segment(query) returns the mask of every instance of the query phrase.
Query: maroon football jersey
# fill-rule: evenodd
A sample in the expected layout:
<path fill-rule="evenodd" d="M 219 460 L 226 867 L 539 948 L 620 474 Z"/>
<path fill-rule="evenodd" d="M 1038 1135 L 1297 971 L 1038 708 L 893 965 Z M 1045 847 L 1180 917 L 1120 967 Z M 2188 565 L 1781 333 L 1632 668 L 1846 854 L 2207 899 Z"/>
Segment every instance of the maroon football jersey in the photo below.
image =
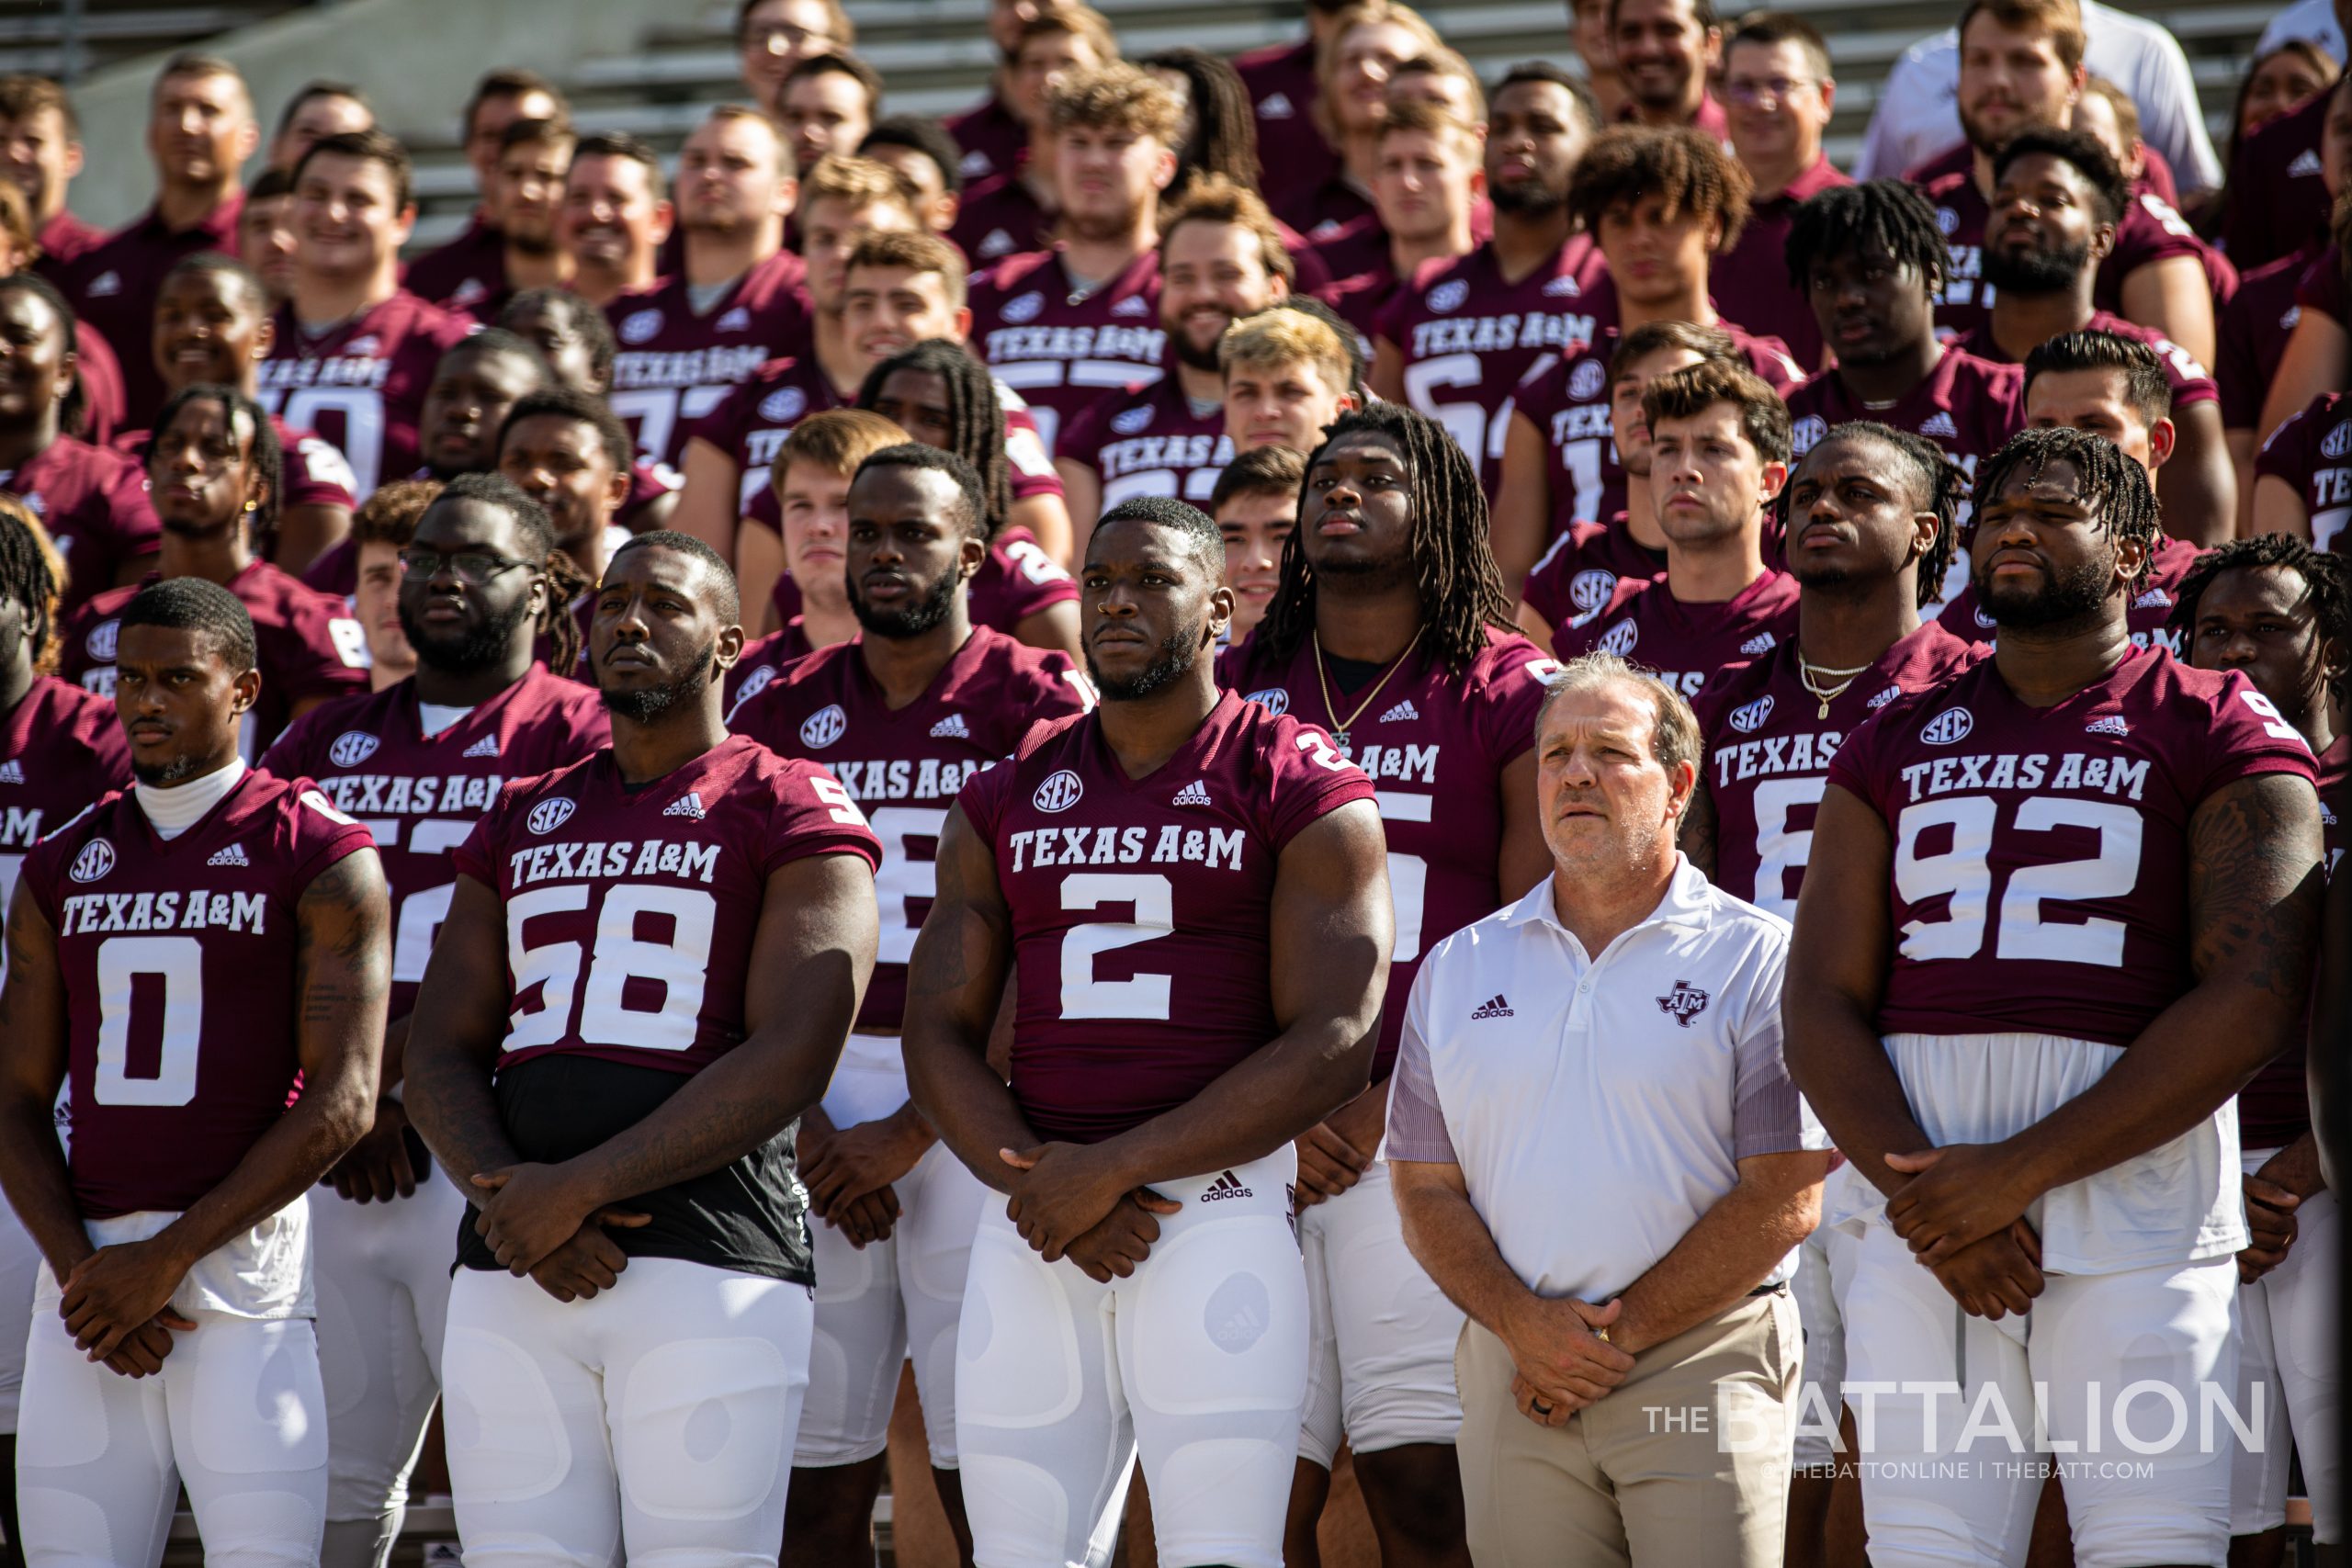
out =
<path fill-rule="evenodd" d="M 1236 455 L 1226 431 L 1221 401 L 1204 413 L 1193 406 L 1174 376 L 1104 396 L 1069 423 L 1060 437 L 1059 457 L 1093 471 L 1099 478 L 1104 512 L 1130 498 L 1147 495 L 1171 496 L 1205 508 L 1219 474 Z"/>
<path fill-rule="evenodd" d="M 2105 310 L 2096 310 L 2081 330 L 2109 333 L 2147 345 L 2155 354 L 2172 394 L 2173 408 L 2218 400 L 2219 391 L 2213 378 L 2195 357 L 2154 329 L 2140 325 Z M 1988 316 L 1985 323 L 1954 338 L 1950 345 L 1992 364 L 2015 363 L 1994 339 Z"/>
<path fill-rule="evenodd" d="M 187 230 L 168 229 L 154 207 L 85 251 L 68 269 L 62 286 L 81 321 L 104 337 L 120 368 L 125 395 L 124 426 L 150 426 L 165 400 L 163 379 L 153 363 L 153 302 L 166 275 L 184 257 L 211 250 L 235 255 L 237 226 L 244 201 L 240 190 Z"/>
<path fill-rule="evenodd" d="M 1606 326 L 1589 345 L 1564 353 L 1531 374 L 1513 392 L 1512 407 L 1543 434 L 1548 450 L 1547 476 L 1554 504 L 1553 528 L 1555 535 L 1572 523 L 1607 519 L 1623 511 L 1626 477 L 1615 449 L 1611 426 L 1611 390 L 1607 367 L 1618 349 L 1619 333 Z M 1747 367 L 1776 391 L 1785 393 L 1804 378 L 1804 373 L 1780 339 L 1757 337 L 1726 321 L 1718 323 L 1728 333 Z"/>
<path fill-rule="evenodd" d="M 413 677 L 328 704 L 299 719 L 272 745 L 260 765 L 278 776 L 309 778 L 342 811 L 368 827 L 381 855 L 395 913 L 390 1018 L 409 1014 L 435 939 L 448 912 L 455 875 L 450 858 L 509 779 L 532 777 L 580 761 L 609 743 L 609 722 L 596 692 L 535 665 L 524 678 L 435 736 L 424 736 Z"/>
<path fill-rule="evenodd" d="M 856 1024 L 862 1031 L 896 1033 L 904 1014 L 907 962 L 935 893 L 936 848 L 947 814 L 964 784 L 980 770 L 1010 755 L 1034 724 L 1084 712 L 1093 705 L 1091 689 L 1067 654 L 1033 649 L 984 627 L 977 627 L 922 695 L 905 708 L 890 710 L 854 641 L 823 649 L 790 665 L 731 713 L 728 727 L 785 756 L 804 758 L 829 770 L 863 808 L 882 849 L 875 881 L 882 928 L 876 963 Z"/>
<path fill-rule="evenodd" d="M 1615 319 L 1614 294 L 1601 253 L 1582 234 L 1572 236 L 1555 255 L 1514 284 L 1501 276 L 1491 243 L 1444 266 L 1428 268 L 1397 293 L 1375 321 L 1375 336 L 1394 345 L 1402 357 L 1405 401 L 1441 422 L 1480 466 L 1490 494 L 1498 477 L 1505 420 L 1498 416 L 1517 387 L 1547 358 L 1589 345 Z"/>
<path fill-rule="evenodd" d="M 1724 671 L 1695 705 L 1705 746 L 1704 777 L 1715 815 L 1715 884 L 1733 896 L 1792 920 L 1812 844 L 1814 818 L 1843 737 L 1870 714 L 1908 694 L 1943 683 L 1983 651 L 1930 622 L 1896 642 L 1825 705 L 1801 680 L 1794 637 L 1758 660 Z"/>
<path fill-rule="evenodd" d="M 249 760 L 259 756 L 287 726 L 295 705 L 310 698 L 344 695 L 366 688 L 368 658 L 363 631 L 341 600 L 320 592 L 266 561 L 254 561 L 225 585 L 245 606 L 253 621 L 263 686 L 257 704 L 246 719 L 242 749 Z M 159 579 L 153 573 L 138 583 L 109 591 L 90 601 L 65 626 L 60 639 L 60 673 L 102 697 L 113 697 L 119 614 L 141 589 Z"/>
<path fill-rule="evenodd" d="M 68 566 L 69 581 L 58 612 L 60 624 L 92 597 L 111 588 L 124 567 L 160 549 L 161 525 L 153 511 L 144 473 L 138 461 L 69 436 L 62 436 L 16 469 L 0 469 L 0 491 L 18 497 L 51 535 Z"/>
<path fill-rule="evenodd" d="M 1159 322 L 1159 259 L 1156 251 L 1145 251 L 1120 274 L 1084 294 L 1078 293 L 1057 247 L 1012 255 L 972 280 L 970 344 L 1000 379 L 1025 398 L 1048 453 L 1056 452 L 1062 425 L 1106 392 L 1156 378 L 1165 372 L 1166 335 Z"/>
<path fill-rule="evenodd" d="M 76 434 L 95 444 L 109 445 L 125 423 L 129 396 L 120 365 L 103 334 L 85 322 L 78 322 L 76 335 L 76 375 L 84 398 L 82 427 Z"/>
<path fill-rule="evenodd" d="M 2260 408 L 2302 311 L 2296 296 L 2302 276 L 2322 253 L 2314 244 L 2243 275 L 2238 291 L 2222 307 L 2217 321 L 2218 360 L 2215 370 L 2224 426 L 2232 430 L 2253 430 L 2259 423 Z"/>
<path fill-rule="evenodd" d="M 1623 580 L 1645 581 L 1661 576 L 1666 570 L 1666 551 L 1650 549 L 1634 537 L 1621 510 L 1606 523 L 1575 522 L 1556 535 L 1522 585 L 1521 598 L 1553 626 L 1565 625 L 1577 617 L 1596 612 L 1610 602 Z"/>
<path fill-rule="evenodd" d="M 626 787 L 608 747 L 554 773 L 509 784 L 456 853 L 456 869 L 494 890 L 506 912 L 510 998 L 516 1004 L 500 1055 L 500 1071 L 541 1055 L 569 1054 L 691 1076 L 743 1041 L 745 985 L 768 875 L 794 859 L 841 852 L 876 865 L 880 850 L 857 807 L 821 767 L 779 757 L 739 735 L 647 786 Z"/>
<path fill-rule="evenodd" d="M 1595 649 L 1614 653 L 1650 669 L 1690 699 L 1726 666 L 1762 658 L 1795 636 L 1799 586 L 1789 574 L 1770 570 L 1728 602 L 1687 604 L 1673 597 L 1664 575 L 1647 581 L 1622 579 L 1600 610 L 1554 627 L 1554 645 L 1562 662 Z"/>
<path fill-rule="evenodd" d="M 275 346 L 259 369 L 259 402 L 290 426 L 317 432 L 338 448 L 350 465 L 355 492 L 364 499 L 386 479 L 409 473 L 420 465 L 418 422 L 425 395 L 445 351 L 476 330 L 472 323 L 403 290 L 315 337 L 303 332 L 288 303 L 277 311 Z"/>
<path fill-rule="evenodd" d="M 608 400 L 615 413 L 629 425 L 642 454 L 673 468 L 678 465 L 688 427 L 716 407 L 728 391 L 773 359 L 808 353 L 810 327 L 804 266 L 792 252 L 781 251 L 751 268 L 705 313 L 695 312 L 683 272 L 616 296 L 605 308 L 618 343 Z"/>
<path fill-rule="evenodd" d="M 460 234 L 407 264 L 401 275 L 402 287 L 425 300 L 447 303 L 448 310 L 464 310 L 508 288 L 503 234 L 477 209 Z"/>
<path fill-rule="evenodd" d="M 1373 781 L 1384 828 L 1395 914 L 1395 943 L 1373 1077 L 1385 1077 L 1396 1055 L 1407 998 L 1425 950 L 1498 908 L 1504 902 L 1498 874 L 1505 819 L 1501 772 L 1533 747 L 1535 716 L 1556 665 L 1523 637 L 1489 628 L 1485 650 L 1458 676 L 1420 649 L 1384 685 L 1341 741 L 1341 749 Z M 1326 710 L 1312 638 L 1279 662 L 1253 638 L 1230 652 L 1219 672 L 1226 683 L 1277 716 L 1290 712 L 1331 730 L 1369 694 L 1362 689 L 1333 696 L 1340 711 Z"/>
<path fill-rule="evenodd" d="M 1314 39 L 1310 36 L 1294 42 L 1272 45 L 1234 57 L 1232 62 L 1251 99 L 1257 144 L 1266 157 L 1261 187 L 1271 207 L 1282 207 L 1295 191 L 1318 184 L 1338 170 L 1338 158 L 1314 125 L 1313 109 L 1319 94 Z"/>
<path fill-rule="evenodd" d="M 1876 1021 L 1882 1032 L 2056 1034 L 2126 1047 L 2195 981 L 2189 942 L 2188 828 L 2198 805 L 2228 784 L 2266 772 L 2313 778 L 2313 759 L 2301 738 L 2241 673 L 2198 671 L 2157 650 L 2134 650 L 2103 679 L 2046 709 L 2020 703 L 1987 658 L 1939 687 L 1894 702 L 1857 728 L 1831 763 L 1830 782 L 1871 806 L 1886 822 L 1894 840 L 1889 901 L 1896 945 Z"/>
<path fill-rule="evenodd" d="M 1150 775 L 1129 779 L 1091 714 L 1033 729 L 1013 759 L 974 776 L 958 798 L 968 821 L 993 855 L 1012 925 L 1017 983 L 1010 1088 L 1029 1125 L 1043 1138 L 1093 1144 L 1186 1103 L 1205 1086 L 1276 1037 L 1270 974 L 1270 907 L 1281 851 L 1311 822 L 1350 802 L 1374 798 L 1374 784 L 1320 732 L 1226 692 L 1196 734 Z"/>
<path fill-rule="evenodd" d="M 1825 190 L 1853 183 L 1824 155 L 1777 196 L 1752 200 L 1748 218 L 1733 249 L 1713 259 L 1710 270 L 1710 291 L 1720 312 L 1757 334 L 1781 339 L 1795 361 L 1808 372 L 1823 365 L 1825 343 L 1811 307 L 1808 290 L 1790 280 L 1785 251 L 1796 207 Z"/>
<path fill-rule="evenodd" d="M 730 723 L 738 705 L 764 690 L 784 668 L 817 650 L 807 633 L 804 617 L 795 615 L 779 630 L 748 642 L 736 664 L 726 672 L 722 692 Z"/>
<path fill-rule="evenodd" d="M 2232 259 L 2242 270 L 2259 266 L 2326 238 L 2332 204 L 2324 179 L 2323 135 L 2333 93 L 2324 92 L 2259 128 L 2238 145 L 2228 174 L 2229 204 L 2223 242 Z"/>
<path fill-rule="evenodd" d="M 26 855 L 45 833 L 56 831 L 108 791 L 130 788 L 131 779 L 127 741 L 113 705 L 56 677 L 38 676 L 17 706 L 0 718 L 0 923 L 4 923 Z M 6 951 L 0 948 L 0 973 L 5 973 Z"/>
<path fill-rule="evenodd" d="M 2312 547 L 2345 553 L 2352 542 L 2346 530 L 2346 519 L 2352 517 L 2352 393 L 2327 392 L 2280 424 L 2261 448 L 2255 464 L 2256 477 L 2272 476 L 2292 487 L 2304 499 Z"/>
<path fill-rule="evenodd" d="M 958 172 L 967 187 L 997 173 L 1011 170 L 1026 152 L 1029 133 L 1026 126 L 1001 96 L 991 90 L 989 96 L 969 110 L 945 118 L 941 123 L 963 154 Z"/>
<path fill-rule="evenodd" d="M 1372 199 L 1348 178 L 1335 161 L 1324 179 L 1293 188 L 1273 206 L 1278 223 L 1311 239 L 1330 235 L 1349 227 L 1369 223 L 1385 234 Z"/>
<path fill-rule="evenodd" d="M 2128 628 L 2132 642 L 2140 648 L 2159 647 L 2178 657 L 2185 656 L 2182 634 L 2169 625 L 2179 585 L 2201 552 L 2198 545 L 2165 535 L 2150 561 L 2148 578 L 2135 592 L 2128 612 Z M 1937 617 L 1946 630 L 1965 640 L 1989 644 L 1996 639 L 1997 626 L 1974 600 L 1973 587 L 1965 585 L 1966 563 L 1964 556 L 1947 579 L 1963 583 Z"/>
<path fill-rule="evenodd" d="M 1017 172 L 1026 153 L 1001 172 L 976 182 L 966 189 L 949 236 L 976 266 L 987 267 L 1013 255 L 1042 250 L 1051 245 L 1056 220 Z"/>
<path fill-rule="evenodd" d="M 759 496 L 769 492 L 770 464 L 793 428 L 809 415 L 847 405 L 811 355 L 776 358 L 761 366 L 738 385 L 726 389 L 711 411 L 688 425 L 687 436 L 703 438 L 734 459 L 740 467 L 738 516 L 748 514 Z"/>
<path fill-rule="evenodd" d="M 2238 1094 L 2241 1146 L 2248 1151 L 2283 1146 L 2301 1137 L 2312 1125 L 2307 1070 L 2307 1041 L 2300 1031 L 2291 1047 L 2265 1066 Z M 2331 880 L 2339 868 L 2345 842 L 2344 815 L 2352 806 L 2352 738 L 2341 737 L 2317 760 L 2326 876 Z"/>
<path fill-rule="evenodd" d="M 1835 367 L 1816 374 L 1784 395 L 1792 418 L 1792 454 L 1801 457 L 1835 425 L 1855 420 L 1871 420 L 1921 434 L 1942 448 L 1962 470 L 1973 475 L 1979 461 L 1996 452 L 2024 425 L 2022 368 L 2016 366 L 1996 366 L 1947 347 L 1933 372 L 1889 407 L 1873 407 L 1852 394 Z"/>
<path fill-rule="evenodd" d="M 1984 326 L 1995 290 L 1983 280 L 1983 250 L 1989 220 L 1989 204 L 1978 192 L 1970 170 L 1943 173 L 1922 185 L 1950 250 L 1951 274 L 1934 306 L 1939 333 L 1958 334 Z M 2236 287 L 2237 274 L 2231 265 L 2204 244 L 2177 212 L 2153 193 L 2136 193 L 2116 227 L 2114 249 L 2099 265 L 2094 285 L 2094 303 L 2109 311 L 2121 309 L 2121 281 L 2138 267 L 2177 256 L 2189 256 L 2200 262 L 2217 299 L 2225 298 Z"/>
<path fill-rule="evenodd" d="M 322 871 L 371 844 L 367 829 L 334 811 L 309 784 L 252 772 L 198 823 L 167 842 L 153 832 L 132 791 L 110 795 L 40 843 L 21 874 L 52 931 L 66 998 L 73 1134 L 69 1157 L 75 1202 L 86 1218 L 186 1209 L 220 1183 L 283 1113 L 300 1069 L 297 906 Z"/>

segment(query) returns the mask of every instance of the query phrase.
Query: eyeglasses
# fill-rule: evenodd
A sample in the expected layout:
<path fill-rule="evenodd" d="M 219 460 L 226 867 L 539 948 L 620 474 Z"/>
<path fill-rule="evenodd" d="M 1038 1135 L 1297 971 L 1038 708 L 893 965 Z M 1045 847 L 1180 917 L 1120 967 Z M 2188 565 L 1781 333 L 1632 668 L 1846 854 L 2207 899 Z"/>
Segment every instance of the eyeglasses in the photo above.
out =
<path fill-rule="evenodd" d="M 1810 79 L 1776 76 L 1763 79 L 1730 78 L 1725 83 L 1725 96 L 1735 103 L 1752 106 L 1767 101 L 1785 104 L 1798 90 L 1816 85 Z"/>
<path fill-rule="evenodd" d="M 428 549 L 412 548 L 400 552 L 399 558 L 403 578 L 431 579 L 446 569 L 463 584 L 480 587 L 509 570 L 530 566 L 529 562 L 505 558 L 490 551 L 463 550 L 447 554 Z"/>
<path fill-rule="evenodd" d="M 775 54 L 798 53 L 813 43 L 821 45 L 831 41 L 830 34 L 792 24 L 772 24 L 747 28 L 740 36 L 741 46 L 744 51 Z"/>

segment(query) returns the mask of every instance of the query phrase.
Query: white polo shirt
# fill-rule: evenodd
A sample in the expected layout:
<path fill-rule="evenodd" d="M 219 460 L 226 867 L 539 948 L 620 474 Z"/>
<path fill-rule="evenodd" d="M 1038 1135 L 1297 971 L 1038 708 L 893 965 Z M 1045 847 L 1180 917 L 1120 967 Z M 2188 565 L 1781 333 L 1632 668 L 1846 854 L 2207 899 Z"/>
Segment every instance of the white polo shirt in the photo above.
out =
<path fill-rule="evenodd" d="M 1471 1198 L 1509 1266 L 1538 1295 L 1603 1301 L 1651 1269 L 1735 1183 L 1739 1158 L 1831 1146 L 1784 1070 L 1780 1009 L 1790 924 L 1724 893 L 1680 856 L 1668 893 L 1655 911 L 1592 957 L 1556 918 L 1550 877 L 1516 903 L 1448 937 L 1430 952 L 1411 990 L 1392 1088 L 1385 1158 L 1459 1164 Z M 1767 1281 L 1784 1280 L 1793 1270 L 1793 1251 Z"/>

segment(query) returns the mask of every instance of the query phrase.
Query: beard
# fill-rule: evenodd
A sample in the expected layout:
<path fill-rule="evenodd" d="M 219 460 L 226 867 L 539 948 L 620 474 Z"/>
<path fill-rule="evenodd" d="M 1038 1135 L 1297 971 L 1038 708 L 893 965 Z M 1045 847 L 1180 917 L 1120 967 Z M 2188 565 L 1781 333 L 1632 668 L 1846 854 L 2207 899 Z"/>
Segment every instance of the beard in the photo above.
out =
<path fill-rule="evenodd" d="M 854 581 L 847 584 L 850 608 L 863 629 L 875 636 L 894 640 L 911 638 L 932 631 L 949 618 L 961 581 L 959 574 L 951 569 L 932 583 L 918 599 L 902 608 L 891 611 L 877 610 L 865 600 Z"/>
<path fill-rule="evenodd" d="M 1996 592 L 1991 585 L 1989 571 L 1971 570 L 1971 586 L 1980 604 L 2001 629 L 2039 629 L 2080 619 L 2096 611 L 2110 592 L 2115 565 L 2111 551 L 2104 558 L 2093 558 L 2064 571 L 2054 571 L 2041 588 L 2030 591 L 2012 590 Z"/>
<path fill-rule="evenodd" d="M 1193 344 L 1181 324 L 1165 328 L 1172 352 L 1180 363 L 1192 368 L 1205 371 L 1218 371 L 1221 367 L 1219 350 L 1224 329 L 1204 348 Z M 1236 318 L 1228 314 L 1226 319 L 1228 327 Z"/>
<path fill-rule="evenodd" d="M 2071 287 L 2091 263 L 2088 241 L 2079 245 L 2059 250 L 2032 249 L 2020 253 L 1986 247 L 1982 255 L 1984 279 L 1998 290 L 2034 295 L 2054 293 Z"/>
<path fill-rule="evenodd" d="M 205 768 L 204 760 L 194 756 L 182 756 L 159 765 L 133 761 L 132 770 L 137 782 L 154 787 L 170 787 L 196 776 Z"/>
<path fill-rule="evenodd" d="M 1132 232 L 1142 215 L 1142 203 L 1136 202 L 1117 212 L 1082 213 L 1066 209 L 1059 217 L 1059 226 L 1069 238 L 1083 242 L 1113 242 L 1124 238 Z"/>
<path fill-rule="evenodd" d="M 1544 216 L 1558 210 L 1566 202 L 1566 189 L 1555 190 L 1532 178 L 1509 183 L 1491 183 L 1487 196 L 1493 208 L 1515 217 L 1532 218 Z"/>
<path fill-rule="evenodd" d="M 531 257 L 542 259 L 554 254 L 559 247 L 552 231 L 536 232 L 508 229 L 503 235 L 505 243 L 519 253 Z"/>
<path fill-rule="evenodd" d="M 603 705 L 611 713 L 640 724 L 649 723 L 666 711 L 697 699 L 712 682 L 716 642 L 702 648 L 684 671 L 660 686 L 616 692 L 598 685 Z"/>
<path fill-rule="evenodd" d="M 1179 627 L 1162 645 L 1156 659 L 1141 671 L 1124 680 L 1107 677 L 1099 667 L 1091 645 L 1085 651 L 1089 676 L 1103 702 L 1140 700 L 1170 685 L 1189 672 L 1199 654 L 1202 628 L 1198 624 Z"/>
<path fill-rule="evenodd" d="M 404 603 L 396 607 L 401 629 L 420 664 L 444 675 L 476 674 L 506 658 L 515 631 L 531 612 L 528 595 L 521 595 L 504 611 L 492 613 L 474 624 L 445 634 L 420 624 Z"/>

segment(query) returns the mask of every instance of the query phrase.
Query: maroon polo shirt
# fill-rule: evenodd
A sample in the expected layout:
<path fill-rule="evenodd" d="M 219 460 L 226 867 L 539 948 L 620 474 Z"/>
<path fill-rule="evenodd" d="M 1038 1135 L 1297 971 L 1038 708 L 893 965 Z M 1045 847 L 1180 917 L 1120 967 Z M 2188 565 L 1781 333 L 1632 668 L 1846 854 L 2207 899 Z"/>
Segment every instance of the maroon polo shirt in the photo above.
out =
<path fill-rule="evenodd" d="M 1026 149 L 1029 131 L 998 93 L 992 91 L 985 100 L 966 112 L 946 118 L 942 124 L 962 153 L 961 176 L 967 185 L 993 175 L 1012 172 Z"/>
<path fill-rule="evenodd" d="M 1825 343 L 1810 305 L 1808 291 L 1790 280 L 1784 252 L 1797 206 L 1826 190 L 1853 183 L 1824 156 L 1792 180 L 1780 195 L 1752 201 L 1748 220 L 1733 249 L 1715 258 L 1710 269 L 1710 289 L 1721 315 L 1759 336 L 1778 337 L 1786 344 L 1792 357 L 1809 373 L 1823 365 Z"/>
<path fill-rule="evenodd" d="M 409 263 L 401 276 L 401 287 L 426 301 L 465 310 L 507 289 L 503 234 L 477 210 L 458 236 Z"/>
<path fill-rule="evenodd" d="M 193 227 L 175 231 L 166 228 L 156 207 L 85 251 L 72 266 L 65 288 L 81 320 L 103 336 L 120 366 L 124 390 L 123 423 L 127 427 L 151 427 L 165 398 L 163 382 L 153 363 L 153 302 L 165 275 L 183 257 L 209 250 L 235 254 L 237 224 L 244 198 L 241 189 L 223 200 Z"/>

